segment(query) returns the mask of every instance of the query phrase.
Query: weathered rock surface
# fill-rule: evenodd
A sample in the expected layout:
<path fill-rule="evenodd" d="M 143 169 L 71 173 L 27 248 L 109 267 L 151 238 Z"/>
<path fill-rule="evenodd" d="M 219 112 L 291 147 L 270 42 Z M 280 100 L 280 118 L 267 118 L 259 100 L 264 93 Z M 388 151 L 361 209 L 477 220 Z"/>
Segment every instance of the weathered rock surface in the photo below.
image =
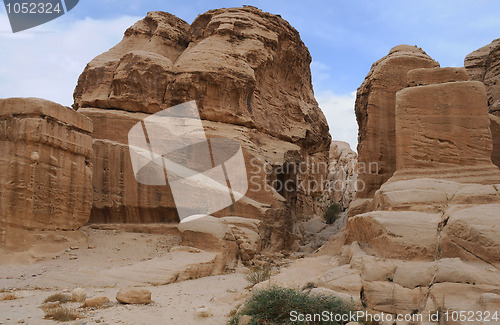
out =
<path fill-rule="evenodd" d="M 357 174 L 356 170 L 357 158 L 357 154 L 353 151 L 351 149 L 348 143 L 340 141 L 332 141 L 330 148 L 330 160 L 328 182 L 329 186 L 328 191 L 328 204 L 337 203 L 341 206 L 342 210 L 346 210 L 349 206 L 355 195 L 357 190 Z"/>
<path fill-rule="evenodd" d="M 492 135 L 492 141 L 493 147 L 491 159 L 493 164 L 500 168 L 500 118 L 495 116 L 491 114 L 489 114 L 490 122 L 490 128 Z"/>
<path fill-rule="evenodd" d="M 91 222 L 152 222 L 177 221 L 175 206 L 168 186 L 145 186 L 136 184 L 128 159 L 127 132 L 134 124 L 148 116 L 177 104 L 195 100 L 208 137 L 236 139 L 243 148 L 250 187 L 247 198 L 220 212 L 216 216 L 234 215 L 261 219 L 272 229 L 266 237 L 269 242 L 277 245 L 290 244 L 293 218 L 309 218 L 322 213 L 323 205 L 317 200 L 323 189 L 307 185 L 310 180 L 323 184 L 327 177 L 328 169 L 315 173 L 309 165 L 328 164 L 328 153 L 330 138 L 326 121 L 314 98 L 309 67 L 311 58 L 297 31 L 281 18 L 250 7 L 213 10 L 201 15 L 190 25 L 168 13 L 152 12 L 125 32 L 123 40 L 116 46 L 92 60 L 81 75 L 74 94 L 76 108 L 94 121 L 95 176 L 93 180 L 94 200 Z M 296 166 L 306 164 L 305 172 L 296 172 Z"/>
<path fill-rule="evenodd" d="M 311 57 L 295 29 L 278 16 L 266 13 L 251 7 L 212 10 L 199 16 L 190 26 L 179 18 L 164 12 L 152 12 L 127 30 L 123 40 L 117 45 L 90 62 L 80 77 L 74 96 L 76 107 L 95 107 L 154 113 L 183 101 L 196 100 L 199 107 L 202 119 L 239 125 L 252 126 L 266 133 L 291 142 L 301 142 L 308 145 L 308 151 L 312 152 L 327 144 L 328 135 L 326 122 L 313 96 L 309 66 Z"/>
<path fill-rule="evenodd" d="M 178 227 L 182 235 L 182 244 L 217 253 L 215 272 L 221 273 L 228 269 L 235 269 L 239 258 L 245 264 L 252 260 L 256 254 L 260 252 L 262 244 L 259 227 L 262 221 L 255 219 L 237 217 L 227 217 L 217 218 L 210 216 L 207 216 L 191 221 L 180 223 Z"/>
<path fill-rule="evenodd" d="M 35 98 L 12 98 L 8 99 L 0 99 L 0 150 L 2 154 L 0 158 L 0 192 L 2 204 L 0 206 L 0 244 L 21 251 L 27 244 L 16 245 L 20 238 L 19 230 L 25 229 L 34 231 L 41 230 L 76 230 L 87 222 L 90 214 L 92 190 L 91 184 L 92 174 L 91 156 L 92 152 L 92 122 L 82 115 L 68 108 L 49 101 Z M 32 235 L 26 235 L 24 239 L 29 242 Z"/>
<path fill-rule="evenodd" d="M 410 70 L 407 75 L 408 86 L 412 87 L 415 86 L 421 86 L 451 82 L 462 81 L 470 81 L 471 79 L 467 72 L 466 68 L 455 68 L 447 67 L 443 68 L 437 67 L 435 68 L 421 68 Z"/>
<path fill-rule="evenodd" d="M 500 170 L 491 163 L 492 141 L 490 129 L 490 120 L 487 113 L 486 92 L 482 83 L 475 81 L 461 81 L 433 84 L 403 89 L 396 94 L 396 164 L 397 170 L 391 180 L 421 177 L 428 177 L 457 180 L 462 182 L 492 184 L 500 182 Z M 437 73 L 441 70 L 433 70 L 427 73 Z"/>
<path fill-rule="evenodd" d="M 80 307 L 85 308 L 98 308 L 102 307 L 107 304 L 110 304 L 110 299 L 104 296 L 99 296 L 97 297 L 89 298 L 85 300 L 83 305 Z"/>
<path fill-rule="evenodd" d="M 500 200 L 500 186 L 499 169 L 491 163 L 492 138 L 490 128 L 497 118 L 488 114 L 486 92 L 482 83 L 469 80 L 463 69 L 443 69 L 433 68 L 408 71 L 409 87 L 396 93 L 395 138 L 394 148 L 396 169 L 392 177 L 375 192 L 372 198 L 358 199 L 351 203 L 344 237 L 334 237 L 317 252 L 311 264 L 318 265 L 318 272 L 299 283 L 341 292 L 356 301 L 357 296 L 366 309 L 375 313 L 406 314 L 423 314 L 424 320 L 414 324 L 433 324 L 425 321 L 425 316 L 438 311 L 498 311 L 500 284 L 500 229 L 497 225 Z M 296 262 L 284 274 L 273 277 L 279 279 L 289 276 L 293 279 L 296 272 L 303 269 L 302 263 Z M 448 321 L 440 319 L 439 324 L 467 324 Z M 330 267 L 319 262 L 329 257 Z M 390 80 L 380 79 L 379 84 L 386 84 Z M 289 286 L 297 286 L 295 278 Z M 335 279 L 344 279 L 339 284 Z"/>
<path fill-rule="evenodd" d="M 471 53 L 465 58 L 464 65 L 472 79 L 481 82 L 485 84 L 488 97 L 488 103 L 489 111 L 495 118 L 490 116 L 491 124 L 491 129 L 493 140 L 493 145 L 492 162 L 496 165 L 500 167 L 500 120 L 497 118 L 500 118 L 500 39 L 496 39 L 491 43 Z"/>
<path fill-rule="evenodd" d="M 349 218 L 346 228 L 346 242 L 350 243 L 355 241 L 367 245 L 370 251 L 376 251 L 379 256 L 392 258 L 411 259 L 435 259 L 437 254 L 438 226 L 441 221 L 441 215 L 420 212 L 406 211 L 377 211 L 359 215 Z"/>
<path fill-rule="evenodd" d="M 116 296 L 117 301 L 124 304 L 147 304 L 151 303 L 151 292 L 145 288 L 131 287 L 127 287 L 119 290 Z"/>
<path fill-rule="evenodd" d="M 488 204 L 475 206 L 470 208 L 451 212 L 447 215 L 447 224 L 445 228 L 444 235 L 446 239 L 446 245 L 442 251 L 443 256 L 447 256 L 452 257 L 457 255 L 457 250 L 460 250 L 458 256 L 465 256 L 471 254 L 476 258 L 487 262 L 500 268 L 500 229 L 498 225 L 500 202 L 498 197 L 495 204 Z"/>
<path fill-rule="evenodd" d="M 472 80 L 480 81 L 485 84 L 488 96 L 488 104 L 490 113 L 500 117 L 500 39 L 496 39 L 491 43 L 467 55 L 464 61 L 464 65 Z"/>
<path fill-rule="evenodd" d="M 408 83 L 407 78 L 408 71 L 419 68 L 431 68 L 440 66 L 421 49 L 413 46 L 401 45 L 393 48 L 387 56 L 375 62 L 367 76 L 357 92 L 355 108 L 359 128 L 358 143 L 358 161 L 360 165 L 358 169 L 358 179 L 365 184 L 364 189 L 357 192 L 357 198 L 367 198 L 372 197 L 377 189 L 392 176 L 396 169 L 396 149 L 395 145 L 396 131 L 395 120 L 396 92 L 406 87 Z"/>

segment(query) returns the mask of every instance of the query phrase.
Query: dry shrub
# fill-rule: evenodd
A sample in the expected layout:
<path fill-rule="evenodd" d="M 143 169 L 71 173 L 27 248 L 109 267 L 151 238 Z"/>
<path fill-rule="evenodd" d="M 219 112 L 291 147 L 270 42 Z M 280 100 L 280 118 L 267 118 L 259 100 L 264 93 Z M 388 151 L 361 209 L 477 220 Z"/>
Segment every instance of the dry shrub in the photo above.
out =
<path fill-rule="evenodd" d="M 76 320 L 80 316 L 75 312 L 77 311 L 73 310 L 63 307 L 56 307 L 58 308 L 44 309 L 45 315 L 44 319 L 51 319 L 51 320 L 63 322 Z"/>
<path fill-rule="evenodd" d="M 51 302 L 52 302 L 66 303 L 72 300 L 71 296 L 67 294 L 57 293 L 50 296 L 44 300 L 44 303 Z"/>
<path fill-rule="evenodd" d="M 0 296 L 0 301 L 13 300 L 18 299 L 18 298 L 15 294 L 11 293 L 5 293 L 1 295 Z"/>
<path fill-rule="evenodd" d="M 257 268 L 253 270 L 246 276 L 246 280 L 250 282 L 253 285 L 270 279 L 271 275 L 271 266 L 268 264 L 265 265 Z"/>

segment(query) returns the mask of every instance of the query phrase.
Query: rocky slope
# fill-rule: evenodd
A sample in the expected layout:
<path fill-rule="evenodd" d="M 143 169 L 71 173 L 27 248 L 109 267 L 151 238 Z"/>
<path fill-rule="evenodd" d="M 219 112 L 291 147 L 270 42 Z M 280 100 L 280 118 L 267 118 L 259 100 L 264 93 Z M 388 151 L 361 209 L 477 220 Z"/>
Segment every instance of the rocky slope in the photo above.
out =
<path fill-rule="evenodd" d="M 496 313 L 500 304 L 500 232 L 497 226 L 500 206 L 500 170 L 491 163 L 492 141 L 487 105 L 487 95 L 483 84 L 469 79 L 464 69 L 448 68 L 411 69 L 407 74 L 409 86 L 395 93 L 395 148 L 396 170 L 393 176 L 376 191 L 373 200 L 356 200 L 351 206 L 345 230 L 332 238 L 312 256 L 299 261 L 272 279 L 272 283 L 336 295 L 374 314 L 388 313 L 395 316 L 383 324 L 457 324 L 486 323 L 474 318 L 475 322 L 446 318 L 445 312 Z M 410 320 L 394 321 L 397 314 L 410 316 Z M 440 316 L 431 320 L 431 315 Z"/>

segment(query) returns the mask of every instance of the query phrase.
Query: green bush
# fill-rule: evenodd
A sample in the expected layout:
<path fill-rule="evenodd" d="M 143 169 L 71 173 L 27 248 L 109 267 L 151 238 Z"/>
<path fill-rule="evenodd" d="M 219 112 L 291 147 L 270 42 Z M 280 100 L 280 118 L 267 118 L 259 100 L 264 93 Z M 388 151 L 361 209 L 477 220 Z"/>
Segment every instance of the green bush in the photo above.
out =
<path fill-rule="evenodd" d="M 245 304 L 242 310 L 230 320 L 229 325 L 237 325 L 239 317 L 243 315 L 248 315 L 252 317 L 250 324 L 254 325 L 259 324 L 266 324 L 270 325 L 277 324 L 344 324 L 333 321 L 319 321 L 306 322 L 292 321 L 290 313 L 293 311 L 304 314 L 321 314 L 324 310 L 336 314 L 343 314 L 348 312 L 354 310 L 350 305 L 333 296 L 323 295 L 311 295 L 307 293 L 292 289 L 271 286 L 265 289 L 259 290 L 254 293 Z"/>
<path fill-rule="evenodd" d="M 341 208 L 341 206 L 337 203 L 333 203 L 326 209 L 324 217 L 326 223 L 329 224 L 333 224 L 336 220 L 340 218 Z"/>

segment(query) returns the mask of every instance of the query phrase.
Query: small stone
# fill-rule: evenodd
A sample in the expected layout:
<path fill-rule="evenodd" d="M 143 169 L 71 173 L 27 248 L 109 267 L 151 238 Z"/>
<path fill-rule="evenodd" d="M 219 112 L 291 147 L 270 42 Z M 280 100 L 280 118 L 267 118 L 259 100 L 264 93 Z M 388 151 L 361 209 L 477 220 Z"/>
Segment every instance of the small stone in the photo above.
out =
<path fill-rule="evenodd" d="M 72 301 L 79 302 L 83 302 L 87 298 L 87 294 L 84 288 L 75 288 L 72 292 Z"/>
<path fill-rule="evenodd" d="M 73 255 L 74 256 L 70 256 L 70 260 L 74 260 L 78 259 L 78 257 Z"/>
<path fill-rule="evenodd" d="M 73 250 L 77 250 L 80 248 L 77 246 L 71 246 L 70 249 Z"/>
<path fill-rule="evenodd" d="M 213 316 L 213 314 L 210 309 L 209 309 L 205 307 L 200 307 L 195 311 L 195 315 L 200 318 L 207 318 Z"/>
<path fill-rule="evenodd" d="M 106 304 L 110 303 L 110 299 L 104 296 L 100 296 L 102 297 L 96 297 L 88 299 L 86 299 L 84 303 L 81 307 L 84 308 L 86 307 L 95 308 L 101 307 Z"/>
<path fill-rule="evenodd" d="M 25 320 L 24 319 L 20 319 L 16 322 L 19 323 L 25 323 Z"/>
<path fill-rule="evenodd" d="M 151 293 L 148 289 L 133 287 L 129 287 L 127 288 L 122 288 L 117 294 L 116 298 L 120 303 L 131 304 L 147 304 L 151 303 Z"/>

